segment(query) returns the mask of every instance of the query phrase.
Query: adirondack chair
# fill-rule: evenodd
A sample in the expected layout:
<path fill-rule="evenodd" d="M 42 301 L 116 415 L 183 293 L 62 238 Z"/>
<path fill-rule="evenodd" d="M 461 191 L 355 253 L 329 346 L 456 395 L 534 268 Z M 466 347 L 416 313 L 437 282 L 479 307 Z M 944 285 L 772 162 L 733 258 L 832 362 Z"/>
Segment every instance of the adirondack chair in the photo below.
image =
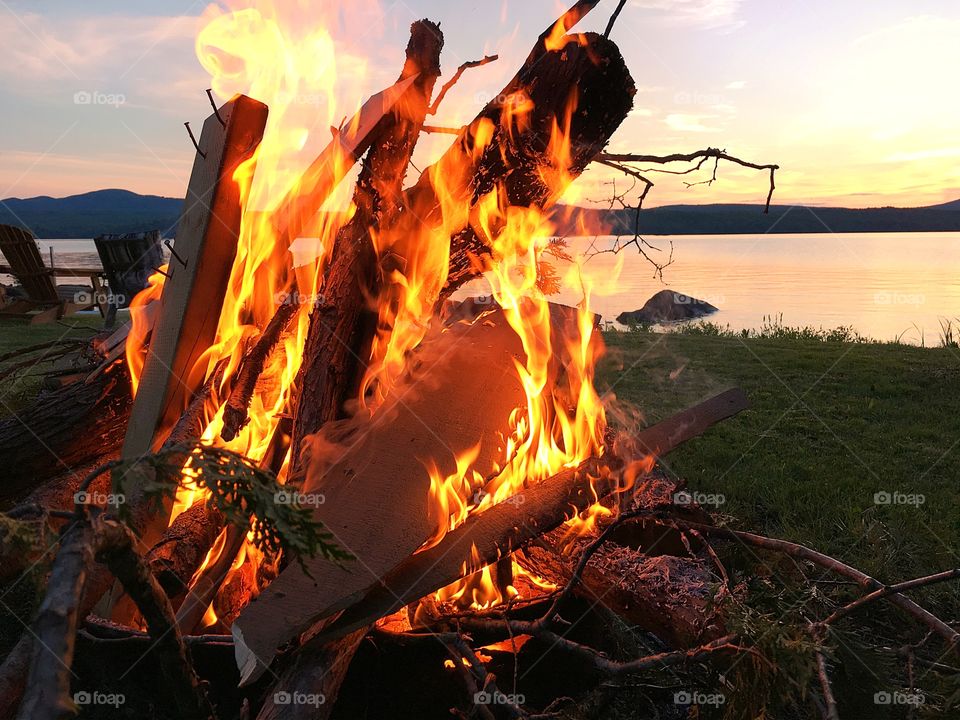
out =
<path fill-rule="evenodd" d="M 26 294 L 26 298 L 20 298 L 0 309 L 0 318 L 10 318 L 25 319 L 33 323 L 53 322 L 67 314 L 96 307 L 104 314 L 106 302 L 100 270 L 78 268 L 49 268 L 45 266 L 34 237 L 29 231 L 14 226 L 0 225 L 0 250 L 8 264 L 0 266 L 0 274 L 12 275 L 18 280 Z M 55 277 L 69 277 L 86 279 L 91 287 L 89 292 L 62 295 L 55 282 Z"/>
<path fill-rule="evenodd" d="M 147 286 L 149 278 L 164 261 L 160 243 L 161 235 L 160 229 L 145 232 L 99 235 L 94 241 L 109 284 L 108 306 L 106 318 L 106 327 L 112 327 L 117 309 L 128 307 L 133 297 Z"/>

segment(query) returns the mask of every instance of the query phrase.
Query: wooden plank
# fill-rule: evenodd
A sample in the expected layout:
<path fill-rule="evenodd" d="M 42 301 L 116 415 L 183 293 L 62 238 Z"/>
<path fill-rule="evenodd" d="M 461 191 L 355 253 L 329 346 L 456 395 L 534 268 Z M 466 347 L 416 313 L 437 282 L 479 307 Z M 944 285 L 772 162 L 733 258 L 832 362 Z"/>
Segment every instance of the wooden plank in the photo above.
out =
<path fill-rule="evenodd" d="M 320 636 L 329 639 L 343 636 L 461 578 L 466 562 L 473 570 L 490 564 L 518 549 L 531 540 L 558 527 L 576 512 L 580 512 L 617 489 L 617 476 L 601 477 L 599 461 L 590 458 L 578 467 L 564 470 L 546 481 L 524 489 L 524 503 L 502 502 L 471 518 L 449 533 L 436 545 L 408 558 L 390 572 L 361 600 L 346 610 L 331 624 L 321 631 Z M 701 434 L 713 425 L 749 407 L 749 403 L 740 389 L 731 389 L 637 433 L 636 447 L 658 447 L 660 455 L 665 454 L 683 442 Z"/>
<path fill-rule="evenodd" d="M 214 113 L 205 120 L 178 228 L 176 244 L 177 254 L 184 262 L 170 262 L 159 310 L 123 449 L 124 458 L 136 458 L 157 449 L 204 379 L 202 370 L 195 366 L 202 353 L 213 343 L 236 251 L 241 216 L 240 189 L 232 175 L 240 163 L 250 158 L 262 138 L 268 111 L 267 106 L 244 95 L 237 95 L 219 109 L 220 120 Z"/>
<path fill-rule="evenodd" d="M 430 478 L 424 462 L 434 461 L 442 478 L 456 472 L 455 456 L 481 443 L 473 466 L 483 477 L 491 473 L 503 454 L 500 434 L 508 431 L 510 414 L 526 400 L 514 363 L 525 358 L 520 340 L 499 312 L 470 323 L 459 323 L 422 344 L 412 379 L 395 389 L 371 420 L 360 417 L 328 424 L 320 434 L 305 439 L 304 450 L 313 454 L 307 465 L 303 503 L 316 499 L 314 516 L 333 533 L 337 542 L 357 558 L 340 566 L 321 558 L 305 560 L 312 579 L 294 562 L 246 608 L 233 626 L 242 678 L 247 682 L 264 669 L 256 658 L 272 658 L 276 647 L 309 627 L 312 620 L 333 613 L 362 597 L 388 571 L 419 548 L 434 531 L 439 519 L 429 515 Z M 316 454 L 336 438 L 349 447 L 327 471 L 322 473 L 322 457 Z"/>

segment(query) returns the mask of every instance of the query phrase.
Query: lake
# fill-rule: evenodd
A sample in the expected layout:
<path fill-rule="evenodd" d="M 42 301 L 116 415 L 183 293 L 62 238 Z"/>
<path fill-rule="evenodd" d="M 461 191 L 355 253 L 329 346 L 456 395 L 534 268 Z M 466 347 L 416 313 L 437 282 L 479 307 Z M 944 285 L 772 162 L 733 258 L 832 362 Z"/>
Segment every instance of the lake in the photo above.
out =
<path fill-rule="evenodd" d="M 721 309 L 709 319 L 737 330 L 762 326 L 765 316 L 781 316 L 784 325 L 824 327 L 851 326 L 862 334 L 886 341 L 900 336 L 904 342 L 936 344 L 942 318 L 960 318 L 960 233 L 868 233 L 860 234 L 649 236 L 648 240 L 665 251 L 648 253 L 664 260 L 672 240 L 675 262 L 664 270 L 662 282 L 654 277 L 652 267 L 630 247 L 618 255 L 596 255 L 584 267 L 594 281 L 592 308 L 610 321 L 623 311 L 638 309 L 654 292 L 666 288 L 702 299 Z M 92 240 L 39 240 L 40 249 L 47 262 L 51 248 L 58 266 L 100 267 Z M 580 298 L 573 292 L 557 297 L 560 302 L 574 303 Z M 572 250 L 584 249 L 588 241 L 582 238 L 570 241 Z M 597 247 L 609 247 L 612 238 L 598 238 Z"/>

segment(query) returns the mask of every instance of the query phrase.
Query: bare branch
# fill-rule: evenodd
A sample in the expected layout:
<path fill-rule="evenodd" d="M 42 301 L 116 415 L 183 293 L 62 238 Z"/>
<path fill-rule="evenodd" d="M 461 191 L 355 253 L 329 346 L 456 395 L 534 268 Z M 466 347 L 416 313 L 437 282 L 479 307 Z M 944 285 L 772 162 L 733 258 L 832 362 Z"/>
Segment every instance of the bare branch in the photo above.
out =
<path fill-rule="evenodd" d="M 619 204 L 623 209 L 634 209 L 634 235 L 625 242 L 621 242 L 621 236 L 616 237 L 611 248 L 597 249 L 595 238 L 584 254 L 588 260 L 597 255 L 609 253 L 615 255 L 631 245 L 654 267 L 654 276 L 662 281 L 664 269 L 673 263 L 673 243 L 670 239 L 670 253 L 666 262 L 659 262 L 647 253 L 647 249 L 659 252 L 662 250 L 641 236 L 638 230 L 640 213 L 643 203 L 650 191 L 654 187 L 654 183 L 638 171 L 622 163 L 602 158 L 594 161 L 617 170 L 632 178 L 634 182 L 625 192 L 617 194 L 615 183 L 612 183 L 614 188 L 612 196 L 609 200 L 609 207 Z M 627 198 L 634 190 L 637 181 L 644 183 L 644 187 L 635 204 L 628 203 Z"/>
<path fill-rule="evenodd" d="M 626 0 L 620 0 L 616 8 L 610 18 L 603 34 L 605 38 L 609 38 L 611 32 L 615 23 L 626 3 Z"/>
<path fill-rule="evenodd" d="M 957 568 L 879 588 L 854 600 L 847 605 L 838 609 L 822 622 L 823 625 L 830 625 L 857 609 L 876 600 L 885 598 L 898 593 L 954 579 L 960 578 L 960 568 Z"/>
<path fill-rule="evenodd" d="M 427 115 L 435 115 L 439 106 L 446 94 L 458 81 L 465 70 L 485 65 L 498 59 L 498 54 L 486 56 L 479 60 L 465 62 L 461 64 L 456 72 L 441 88 L 439 92 L 427 111 Z"/>
<path fill-rule="evenodd" d="M 824 710 L 824 720 L 839 720 L 836 703 L 827 671 L 825 655 L 822 651 L 817 651 L 816 654 L 818 679 L 821 685 L 825 707 Z"/>
<path fill-rule="evenodd" d="M 834 558 L 799 544 L 746 532 L 705 525 L 698 523 L 669 519 L 654 519 L 655 522 L 672 526 L 678 529 L 694 529 L 704 535 L 739 541 L 747 545 L 783 553 L 815 564 L 852 580 L 862 587 L 874 590 L 882 590 L 886 587 L 874 578 Z M 956 654 L 960 654 L 960 634 L 942 620 L 903 595 L 893 592 L 884 596 L 891 602 L 939 635 L 946 641 L 949 649 Z"/>
<path fill-rule="evenodd" d="M 676 153 L 664 156 L 629 153 L 603 153 L 598 156 L 598 161 L 609 161 L 619 163 L 668 164 L 679 162 L 698 162 L 694 166 L 683 171 L 672 171 L 652 169 L 648 171 L 662 172 L 681 175 L 697 171 L 702 167 L 705 161 L 712 158 L 716 160 L 713 177 L 705 184 L 712 184 L 716 179 L 716 166 L 721 159 L 750 169 L 770 171 L 770 186 L 766 200 L 764 213 L 769 213 L 770 204 L 775 187 L 775 173 L 781 166 L 774 164 L 759 164 L 743 160 L 727 153 L 723 150 L 715 148 L 708 148 L 689 153 Z M 693 183 L 688 186 L 701 183 Z"/>

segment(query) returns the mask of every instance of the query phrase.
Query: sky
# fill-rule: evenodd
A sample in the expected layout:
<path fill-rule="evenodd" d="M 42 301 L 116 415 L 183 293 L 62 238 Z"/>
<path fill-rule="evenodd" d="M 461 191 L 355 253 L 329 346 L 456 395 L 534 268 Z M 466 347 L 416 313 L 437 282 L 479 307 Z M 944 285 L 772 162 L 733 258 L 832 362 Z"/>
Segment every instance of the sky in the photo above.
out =
<path fill-rule="evenodd" d="M 371 94 L 393 82 L 401 66 L 410 22 L 421 17 L 437 20 L 445 35 L 442 82 L 464 61 L 499 52 L 500 60 L 464 74 L 431 123 L 452 126 L 463 124 L 513 76 L 534 41 L 567 4 L 551 0 L 491 0 L 462 2 L 437 0 L 355 0 L 349 3 L 277 0 L 273 15 L 284 37 L 245 53 L 244 67 L 220 66 L 228 75 L 213 83 L 194 43 L 199 30 L 224 11 L 206 1 L 0 0 L 0 198 L 69 195 L 107 187 L 175 197 L 184 196 L 194 154 L 182 122 L 199 128 L 210 109 L 204 90 L 212 85 L 223 100 L 234 91 L 250 91 L 250 77 L 260 83 L 297 73 L 294 107 L 284 114 L 271 104 L 271 121 L 290 130 L 284 137 L 296 146 L 278 181 L 291 178 L 330 141 L 329 128 Z M 660 154 L 718 147 L 749 161 L 780 164 L 775 203 L 856 206 L 924 206 L 960 198 L 960 102 L 955 73 L 960 64 L 960 4 L 954 0 L 782 0 L 629 0 L 610 36 L 619 45 L 638 87 L 634 109 L 613 138 L 610 151 Z M 764 174 L 722 165 L 717 184 L 688 188 L 677 178 L 659 175 L 647 205 L 679 203 L 763 202 L 768 185 Z M 609 196 L 610 171 L 593 168 L 579 180 L 567 199 L 584 204 Z M 413 163 L 422 170 L 450 142 L 449 136 L 434 135 L 423 138 Z M 576 29 L 602 31 L 617 1 L 604 0 Z M 232 10 L 265 3 L 231 0 Z M 243 39 L 237 32 L 230 42 L 235 56 Z"/>

